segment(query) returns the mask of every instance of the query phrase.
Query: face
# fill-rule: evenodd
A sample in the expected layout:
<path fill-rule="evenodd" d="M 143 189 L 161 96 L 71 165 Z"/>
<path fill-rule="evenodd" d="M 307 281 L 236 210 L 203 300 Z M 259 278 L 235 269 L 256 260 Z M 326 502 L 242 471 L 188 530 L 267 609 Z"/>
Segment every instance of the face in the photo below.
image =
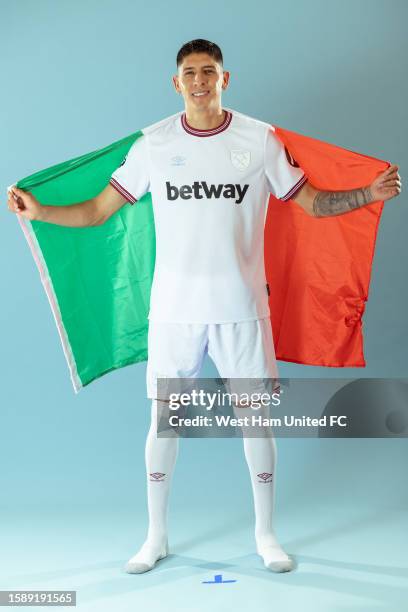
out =
<path fill-rule="evenodd" d="M 229 72 L 223 71 L 222 66 L 206 53 L 192 53 L 185 57 L 178 69 L 178 74 L 173 77 L 173 81 L 176 91 L 180 93 L 184 98 L 186 109 L 205 110 L 212 108 L 216 109 L 221 106 L 221 92 L 227 88 L 229 79 Z"/>

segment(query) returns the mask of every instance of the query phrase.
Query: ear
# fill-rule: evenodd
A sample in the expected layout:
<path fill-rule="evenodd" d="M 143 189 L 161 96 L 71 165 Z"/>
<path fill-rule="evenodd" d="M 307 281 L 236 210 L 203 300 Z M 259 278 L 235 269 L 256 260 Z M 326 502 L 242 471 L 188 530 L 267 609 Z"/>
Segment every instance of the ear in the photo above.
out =
<path fill-rule="evenodd" d="M 175 89 L 178 93 L 181 93 L 181 90 L 179 84 L 179 80 L 177 75 L 174 75 L 172 78 Z"/>
<path fill-rule="evenodd" d="M 223 71 L 223 81 L 222 88 L 223 90 L 227 89 L 229 82 L 230 75 L 229 71 Z"/>

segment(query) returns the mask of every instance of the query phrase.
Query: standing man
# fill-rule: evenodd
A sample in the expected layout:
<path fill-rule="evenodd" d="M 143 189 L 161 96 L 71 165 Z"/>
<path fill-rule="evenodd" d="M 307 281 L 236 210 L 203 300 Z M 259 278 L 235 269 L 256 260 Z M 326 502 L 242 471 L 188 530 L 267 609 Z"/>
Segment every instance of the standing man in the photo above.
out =
<path fill-rule="evenodd" d="M 277 372 L 265 278 L 263 238 L 267 204 L 270 192 L 283 202 L 292 199 L 309 214 L 319 217 L 342 214 L 377 200 L 387 200 L 400 193 L 401 183 L 397 166 L 391 166 L 372 183 L 350 191 L 326 192 L 315 189 L 275 134 L 273 126 L 222 107 L 221 97 L 229 82 L 229 72 L 223 70 L 222 50 L 215 44 L 199 38 L 183 45 L 177 56 L 177 74 L 173 78 L 174 87 L 184 100 L 184 111 L 143 129 L 143 136 L 135 141 L 121 166 L 113 174 L 109 184 L 96 198 L 68 206 L 42 206 L 32 195 L 17 188 L 11 190 L 8 203 L 9 209 L 28 219 L 74 227 L 100 225 L 128 202 L 135 204 L 148 191 L 152 194 L 156 236 L 156 263 L 150 301 L 147 379 L 148 396 L 152 399 L 151 424 L 146 443 L 146 454 L 149 524 L 146 542 L 125 567 L 129 573 L 141 573 L 152 569 L 168 553 L 167 530 L 167 513 L 170 485 L 178 450 L 178 438 L 157 438 L 157 378 L 197 377 L 206 352 L 212 358 L 222 378 L 277 378 Z M 243 437 L 244 450 L 250 473 L 254 498 L 256 549 L 268 569 L 279 572 L 292 570 L 293 562 L 277 542 L 272 526 L 275 482 L 276 444 L 269 431 L 261 438 Z"/>

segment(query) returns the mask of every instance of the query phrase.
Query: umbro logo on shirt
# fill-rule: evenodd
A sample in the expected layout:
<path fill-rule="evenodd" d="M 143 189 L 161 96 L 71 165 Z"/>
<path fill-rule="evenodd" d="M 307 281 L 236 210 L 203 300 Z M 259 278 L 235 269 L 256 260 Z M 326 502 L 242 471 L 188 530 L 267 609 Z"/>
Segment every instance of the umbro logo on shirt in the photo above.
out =
<path fill-rule="evenodd" d="M 234 199 L 236 204 L 241 204 L 244 198 L 249 186 L 248 184 L 243 185 L 239 184 L 212 184 L 208 185 L 206 181 L 197 182 L 196 180 L 192 185 L 183 185 L 179 187 L 172 185 L 167 180 L 166 184 L 167 194 L 167 199 L 171 201 L 177 200 L 179 197 L 186 200 L 194 197 L 195 199 L 214 198 L 218 199 L 222 197 Z"/>

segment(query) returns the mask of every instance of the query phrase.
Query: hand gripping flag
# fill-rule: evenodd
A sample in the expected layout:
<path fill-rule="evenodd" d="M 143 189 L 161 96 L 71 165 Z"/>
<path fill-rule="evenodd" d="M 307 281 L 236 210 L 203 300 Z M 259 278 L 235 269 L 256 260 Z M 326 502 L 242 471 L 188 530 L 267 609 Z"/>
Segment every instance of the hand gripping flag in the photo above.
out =
<path fill-rule="evenodd" d="M 155 236 L 151 197 L 149 192 L 134 207 L 124 206 L 101 226 L 78 228 L 65 227 L 18 218 L 34 257 L 57 325 L 75 391 L 112 370 L 147 359 L 147 342 L 149 299 L 155 259 Z M 271 195 L 265 226 L 265 266 L 270 295 L 271 320 L 277 359 L 310 365 L 340 367 L 365 365 L 363 350 L 362 317 L 367 299 L 377 231 L 384 203 L 376 202 L 342 215 L 325 218 L 312 217 L 292 201 L 281 203 Z M 17 186 L 34 194 L 42 204 L 66 205 L 95 197 L 108 183 L 112 173 L 120 164 L 135 140 L 144 136 L 138 131 L 104 148 L 46 169 L 19 181 Z M 315 187 L 322 190 L 347 190 L 368 185 L 391 164 L 275 126 L 275 133 L 285 145 L 290 163 L 298 164 Z"/>

